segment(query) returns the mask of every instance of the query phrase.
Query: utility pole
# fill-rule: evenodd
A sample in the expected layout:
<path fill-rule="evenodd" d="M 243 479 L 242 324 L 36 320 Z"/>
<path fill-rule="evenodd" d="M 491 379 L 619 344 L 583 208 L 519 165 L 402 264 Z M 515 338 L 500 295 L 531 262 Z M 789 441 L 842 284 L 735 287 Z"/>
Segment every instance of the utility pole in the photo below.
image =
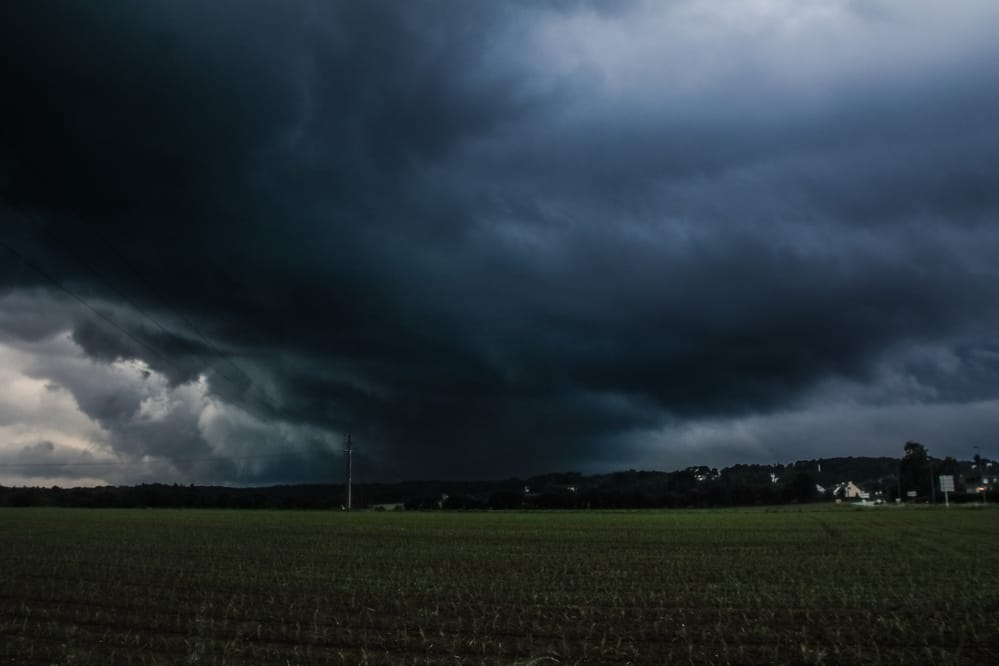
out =
<path fill-rule="evenodd" d="M 982 500 L 984 506 L 987 502 L 987 487 L 985 483 L 984 468 L 980 454 L 980 447 L 977 445 L 973 447 L 975 451 L 974 462 L 974 466 L 979 476 L 979 487 L 981 488 Z"/>
<path fill-rule="evenodd" d="M 935 475 L 935 471 L 934 466 L 932 460 L 928 458 L 927 462 L 929 466 L 930 472 L 931 504 L 935 505 L 935 496 L 936 486 L 934 477 Z"/>
<path fill-rule="evenodd" d="M 896 504 L 900 504 L 903 500 L 902 487 L 902 461 L 900 458 L 898 473 Z"/>
<path fill-rule="evenodd" d="M 350 511 L 352 507 L 352 467 L 351 469 L 352 443 L 351 436 L 348 432 L 345 436 L 346 470 L 346 510 Z"/>

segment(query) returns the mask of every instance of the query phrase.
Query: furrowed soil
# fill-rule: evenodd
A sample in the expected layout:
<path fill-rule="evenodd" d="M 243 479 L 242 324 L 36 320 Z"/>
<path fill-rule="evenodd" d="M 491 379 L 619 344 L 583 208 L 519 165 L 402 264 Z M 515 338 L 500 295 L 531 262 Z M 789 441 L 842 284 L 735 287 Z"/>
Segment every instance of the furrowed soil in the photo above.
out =
<path fill-rule="evenodd" d="M 862 509 L 826 506 L 770 510 L 478 513 L 279 512 L 178 510 L 0 509 L 0 663 L 28 663 L 511 664 L 621 663 L 999 664 L 999 509 L 882 507 Z"/>

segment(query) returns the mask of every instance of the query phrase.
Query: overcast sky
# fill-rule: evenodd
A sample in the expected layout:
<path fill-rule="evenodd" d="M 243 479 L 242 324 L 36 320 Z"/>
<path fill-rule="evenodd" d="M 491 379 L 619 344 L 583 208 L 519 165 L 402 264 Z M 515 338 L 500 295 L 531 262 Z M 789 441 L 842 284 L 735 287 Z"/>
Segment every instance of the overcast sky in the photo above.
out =
<path fill-rule="evenodd" d="M 247 484 L 340 480 L 343 434 L 354 434 L 358 481 L 412 478 L 498 478 L 535 473 L 785 462 L 822 456 L 901 455 L 905 440 L 920 440 L 934 456 L 999 455 L 999 6 L 994 0 L 813 0 L 577 2 L 398 1 L 394 2 L 4 2 L 0 21 L 0 484 L 61 484 L 160 482 Z"/>

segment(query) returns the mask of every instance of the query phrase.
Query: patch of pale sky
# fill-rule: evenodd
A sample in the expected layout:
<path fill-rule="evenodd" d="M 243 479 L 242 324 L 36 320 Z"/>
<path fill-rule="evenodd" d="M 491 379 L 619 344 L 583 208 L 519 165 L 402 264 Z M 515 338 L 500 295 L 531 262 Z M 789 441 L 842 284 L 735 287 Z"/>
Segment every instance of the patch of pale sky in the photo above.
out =
<path fill-rule="evenodd" d="M 30 350 L 17 349 L 0 342 L 0 447 L 10 437 L 27 438 L 34 434 L 41 439 L 57 438 L 73 442 L 77 445 L 99 438 L 99 427 L 88 417 L 80 411 L 72 395 L 44 378 L 28 376 L 25 371 L 34 364 L 34 355 Z"/>
<path fill-rule="evenodd" d="M 774 92 L 810 105 L 827 103 L 844 85 L 918 72 L 922 78 L 934 69 L 957 66 L 981 48 L 991 48 L 999 6 L 990 2 L 962 2 L 959 12 L 946 3 L 901 1 L 876 3 L 877 11 L 864 10 L 857 1 L 805 2 L 794 0 L 766 0 L 726 3 L 699 1 L 668 3 L 648 0 L 636 4 L 632 11 L 617 13 L 579 12 L 569 16 L 554 13 L 535 25 L 533 45 L 540 55 L 535 64 L 557 78 L 593 71 L 599 75 L 603 94 L 679 98 L 729 93 L 734 86 Z"/>

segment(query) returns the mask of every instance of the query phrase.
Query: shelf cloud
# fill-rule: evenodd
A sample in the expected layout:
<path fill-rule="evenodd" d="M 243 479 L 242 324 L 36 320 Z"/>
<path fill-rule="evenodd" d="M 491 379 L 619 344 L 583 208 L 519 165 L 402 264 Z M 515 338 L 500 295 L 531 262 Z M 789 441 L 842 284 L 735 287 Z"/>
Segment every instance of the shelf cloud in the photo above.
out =
<path fill-rule="evenodd" d="M 0 477 L 7 482 L 64 479 L 249 483 L 338 479 L 343 434 L 354 434 L 360 480 L 510 476 L 562 469 L 659 468 L 856 454 L 900 455 L 906 439 L 923 440 L 935 456 L 991 452 L 999 387 L 999 53 L 996 4 L 879 1 L 718 3 L 680 2 L 224 2 L 64 3 L 57 11 L 21 2 L 0 9 L 0 220 Z"/>

